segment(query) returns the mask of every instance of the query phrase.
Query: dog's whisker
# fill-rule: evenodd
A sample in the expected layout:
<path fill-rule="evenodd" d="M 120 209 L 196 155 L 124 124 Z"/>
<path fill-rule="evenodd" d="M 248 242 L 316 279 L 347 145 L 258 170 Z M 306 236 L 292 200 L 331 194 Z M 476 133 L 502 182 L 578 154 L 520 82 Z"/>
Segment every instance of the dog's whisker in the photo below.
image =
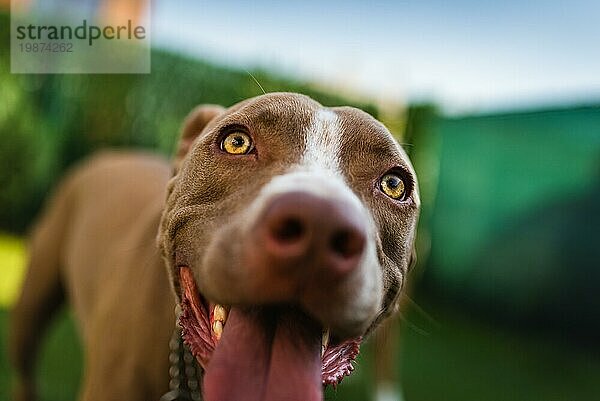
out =
<path fill-rule="evenodd" d="M 440 323 L 427 312 L 422 308 L 409 296 L 405 294 L 403 294 L 403 298 L 409 303 L 411 308 L 415 308 L 414 309 L 418 314 L 424 318 L 431 324 L 437 328 L 441 327 L 440 326 Z"/>
<path fill-rule="evenodd" d="M 264 94 L 268 93 L 264 90 L 264 88 L 263 87 L 257 79 L 249 70 L 245 69 L 245 72 L 251 77 L 261 90 L 263 93 Z"/>
<path fill-rule="evenodd" d="M 403 313 L 400 313 L 399 316 L 400 320 L 407 325 L 408 328 L 412 330 L 416 333 L 423 336 L 428 337 L 430 334 L 430 332 L 420 328 L 420 327 L 406 318 Z"/>

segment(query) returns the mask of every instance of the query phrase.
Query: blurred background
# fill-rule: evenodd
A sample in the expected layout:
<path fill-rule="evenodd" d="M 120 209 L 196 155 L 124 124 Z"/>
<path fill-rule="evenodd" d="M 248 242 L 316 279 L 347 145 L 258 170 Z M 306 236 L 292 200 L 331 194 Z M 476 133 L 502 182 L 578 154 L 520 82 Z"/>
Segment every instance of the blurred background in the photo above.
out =
<path fill-rule="evenodd" d="M 325 395 L 328 400 L 372 400 L 379 384 L 400 383 L 405 401 L 498 400 L 588 401 L 600 398 L 600 47 L 600 3 L 592 0 L 556 1 L 357 1 L 303 2 L 256 1 L 34 0 L 16 2 L 21 12 L 69 11 L 74 15 L 100 21 L 114 14 L 140 20 L 151 9 L 152 73 L 145 75 L 19 75 L 10 73 L 10 0 L 0 0 L 0 400 L 8 400 L 11 374 L 5 354 L 9 309 L 17 294 L 26 261 L 26 235 L 52 187 L 70 165 L 102 147 L 150 148 L 167 156 L 172 153 L 182 118 L 198 103 L 232 104 L 263 92 L 257 82 L 267 91 L 298 91 L 309 95 L 326 105 L 354 104 L 383 121 L 406 147 L 418 171 L 423 203 L 418 246 L 419 260 L 399 318 L 364 348 L 355 374 Z M 64 310 L 44 344 L 38 374 L 43 401 L 74 400 L 81 375 L 81 347 L 68 309 Z"/>

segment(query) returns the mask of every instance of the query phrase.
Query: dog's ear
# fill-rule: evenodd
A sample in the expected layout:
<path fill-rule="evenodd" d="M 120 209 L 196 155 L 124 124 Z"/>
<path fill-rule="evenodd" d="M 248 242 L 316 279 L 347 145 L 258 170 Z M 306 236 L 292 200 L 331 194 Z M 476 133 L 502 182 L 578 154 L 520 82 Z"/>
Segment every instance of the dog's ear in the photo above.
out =
<path fill-rule="evenodd" d="M 217 105 L 208 104 L 198 106 L 191 111 L 184 120 L 178 145 L 174 160 L 174 165 L 175 171 L 178 171 L 183 160 L 191 148 L 194 141 L 212 119 L 221 114 L 225 109 L 224 107 Z"/>

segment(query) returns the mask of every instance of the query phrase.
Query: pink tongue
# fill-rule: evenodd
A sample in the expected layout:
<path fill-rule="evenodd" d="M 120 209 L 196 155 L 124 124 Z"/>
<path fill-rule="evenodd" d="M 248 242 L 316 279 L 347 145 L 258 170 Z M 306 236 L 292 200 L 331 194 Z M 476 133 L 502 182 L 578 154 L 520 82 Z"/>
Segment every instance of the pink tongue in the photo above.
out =
<path fill-rule="evenodd" d="M 232 308 L 227 319 L 226 327 L 206 369 L 203 386 L 205 401 L 322 401 L 321 365 L 320 348 L 321 333 L 319 327 L 302 314 L 288 310 L 281 312 L 271 309 L 265 309 L 249 311 Z"/>

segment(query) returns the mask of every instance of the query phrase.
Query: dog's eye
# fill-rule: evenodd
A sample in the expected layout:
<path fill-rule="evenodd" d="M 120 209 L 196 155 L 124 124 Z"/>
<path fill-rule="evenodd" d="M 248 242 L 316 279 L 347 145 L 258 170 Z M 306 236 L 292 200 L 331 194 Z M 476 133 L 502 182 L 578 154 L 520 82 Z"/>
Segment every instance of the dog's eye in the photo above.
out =
<path fill-rule="evenodd" d="M 237 155 L 246 154 L 251 150 L 252 146 L 252 141 L 249 135 L 241 131 L 235 131 L 226 135 L 223 139 L 221 143 L 221 149 L 227 153 Z"/>
<path fill-rule="evenodd" d="M 398 175 L 394 173 L 388 173 L 383 176 L 380 181 L 380 188 L 385 194 L 393 199 L 397 200 L 401 200 L 405 197 L 406 188 L 405 184 L 402 178 Z"/>

